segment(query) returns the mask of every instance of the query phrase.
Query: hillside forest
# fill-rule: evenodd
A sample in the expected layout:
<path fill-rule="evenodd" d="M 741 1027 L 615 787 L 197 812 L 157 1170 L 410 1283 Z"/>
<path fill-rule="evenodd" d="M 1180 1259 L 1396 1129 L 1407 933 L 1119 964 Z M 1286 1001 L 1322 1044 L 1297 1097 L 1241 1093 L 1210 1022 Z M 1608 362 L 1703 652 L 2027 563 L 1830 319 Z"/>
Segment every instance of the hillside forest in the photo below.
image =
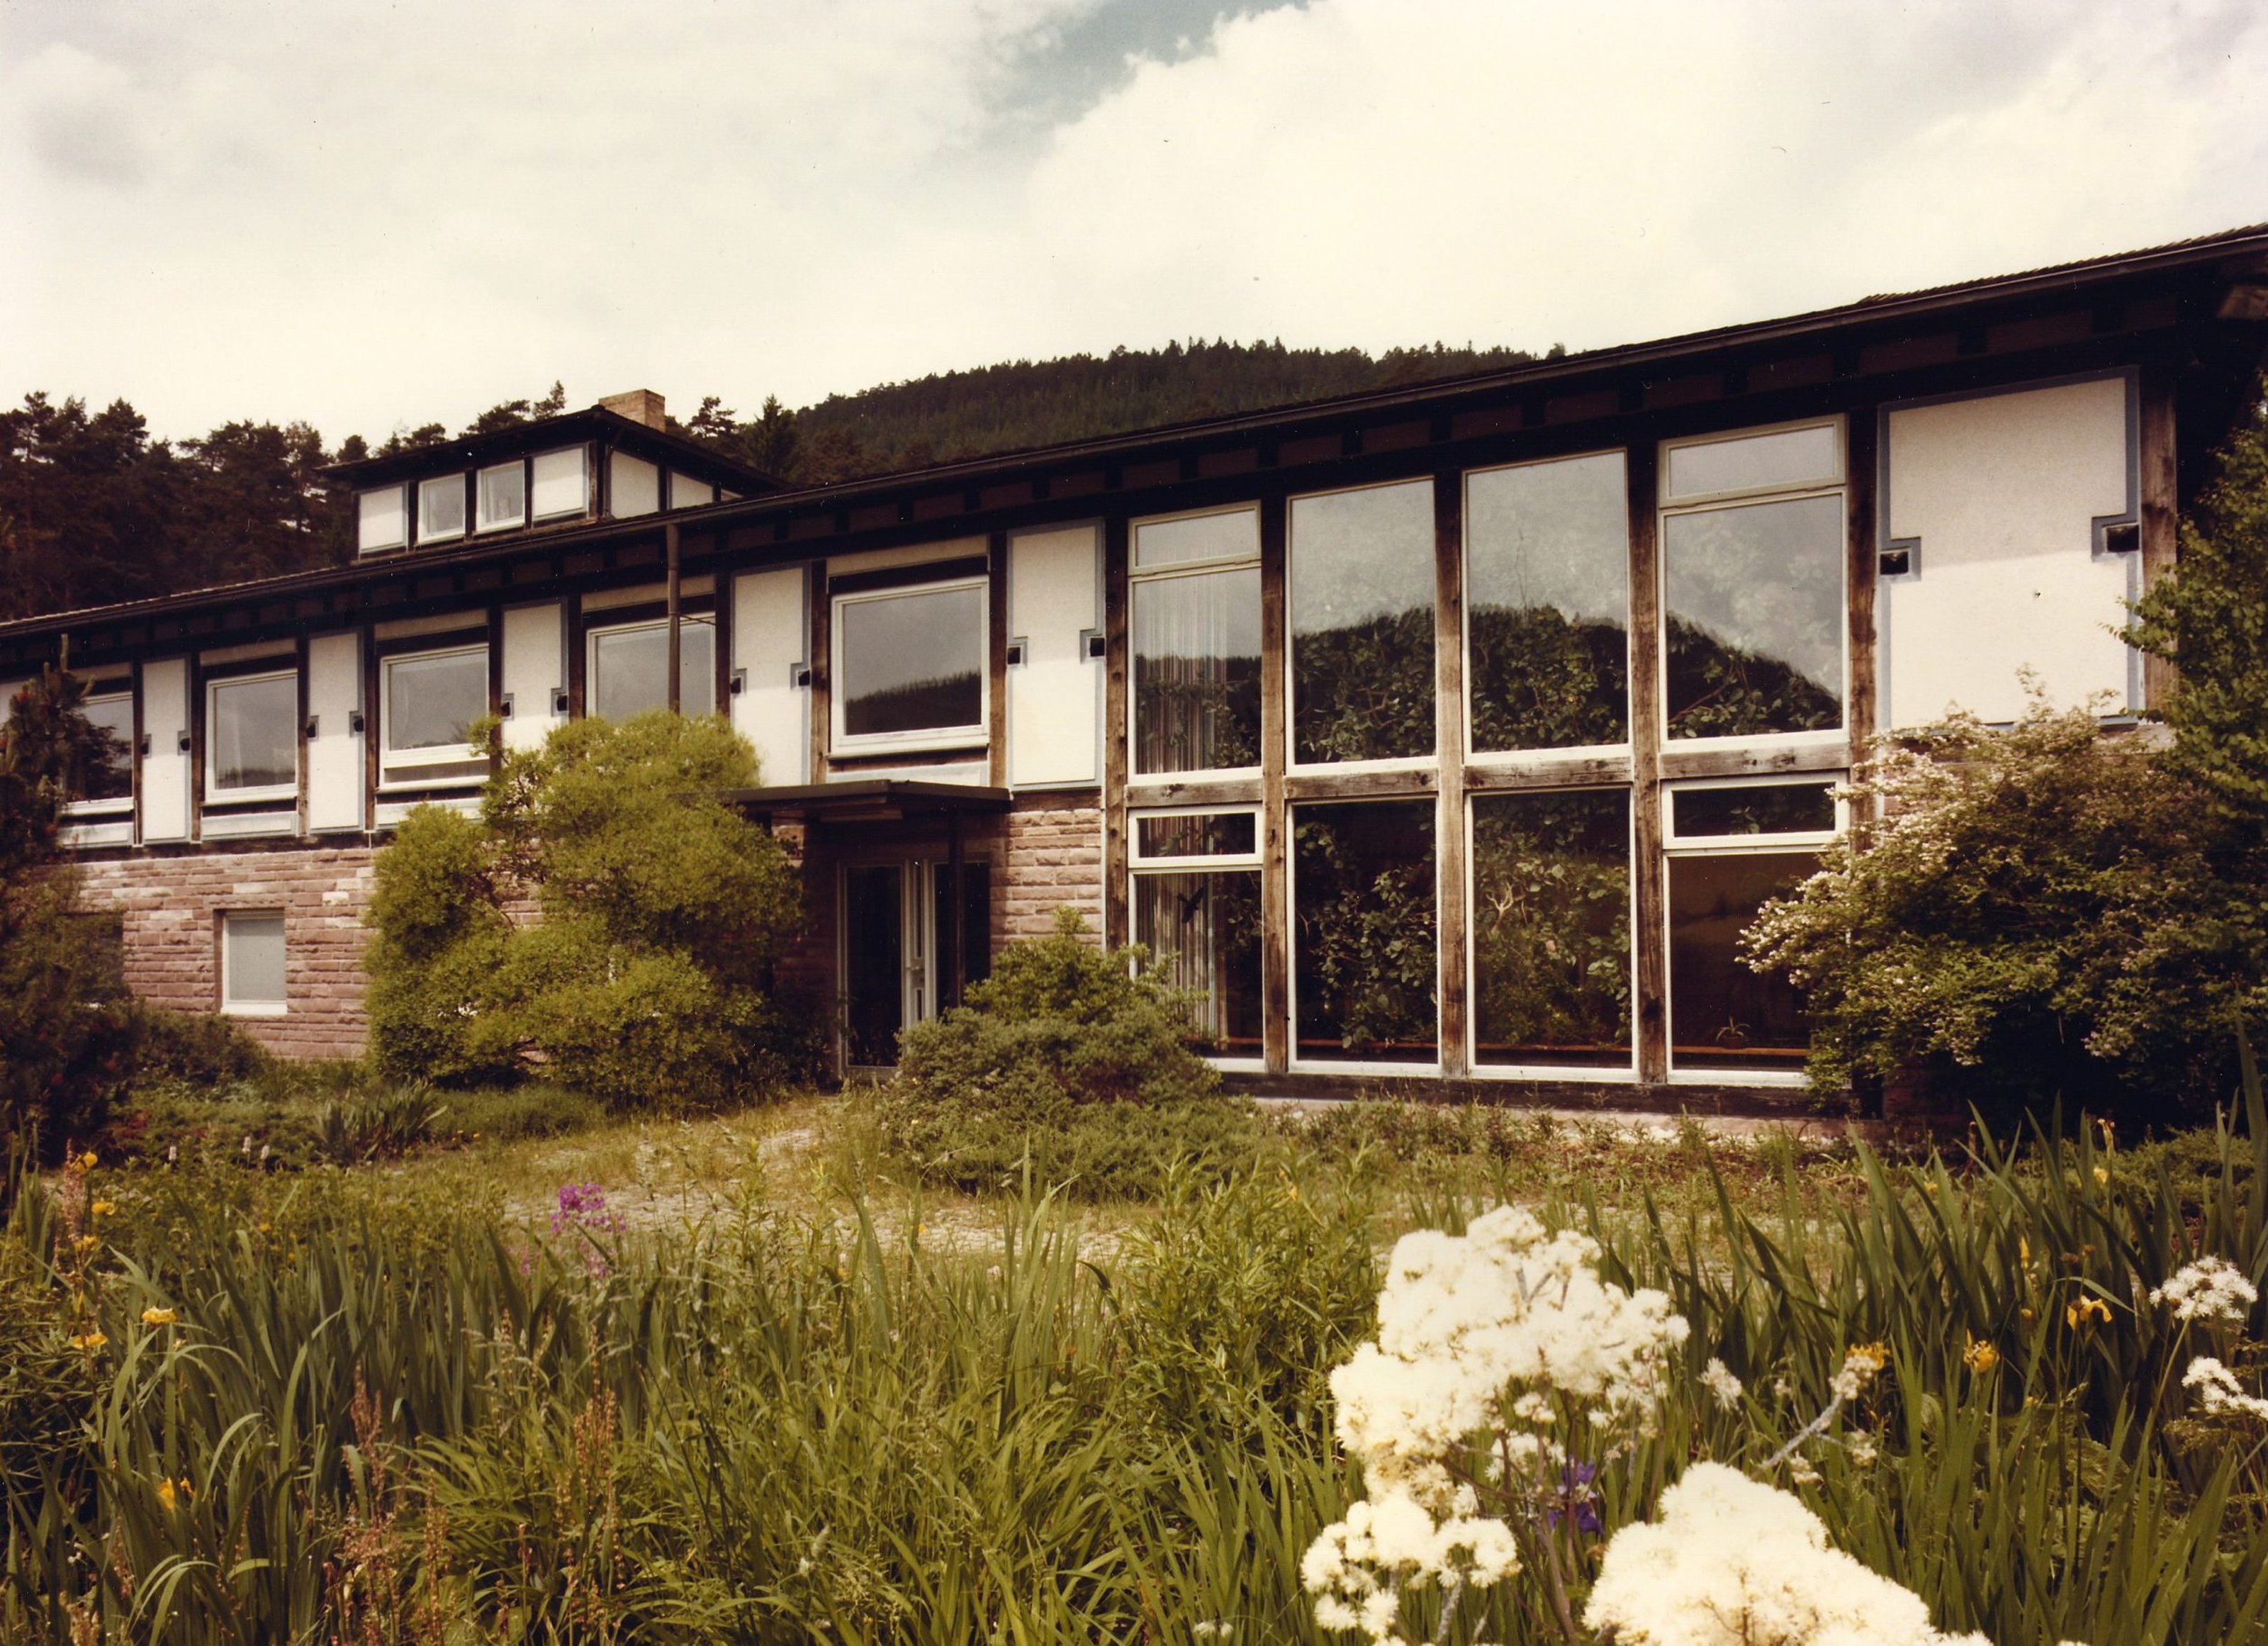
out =
<path fill-rule="evenodd" d="M 230 422 L 201 437 L 158 437 L 126 400 L 92 411 L 82 399 L 34 392 L 0 416 L 0 620 L 77 609 L 342 564 L 351 557 L 349 501 L 326 490 L 326 465 L 416 448 L 557 413 L 571 405 L 563 383 L 543 395 L 502 402 L 454 432 L 440 422 L 400 427 L 379 444 L 350 433 L 333 447 L 313 424 Z M 883 385 L 791 410 L 769 395 L 746 417 L 713 395 L 673 428 L 794 485 L 815 484 L 1520 365 L 1537 357 L 1513 349 L 1427 346 L 1370 352 L 1200 340 L 1154 349 L 1000 364 Z"/>

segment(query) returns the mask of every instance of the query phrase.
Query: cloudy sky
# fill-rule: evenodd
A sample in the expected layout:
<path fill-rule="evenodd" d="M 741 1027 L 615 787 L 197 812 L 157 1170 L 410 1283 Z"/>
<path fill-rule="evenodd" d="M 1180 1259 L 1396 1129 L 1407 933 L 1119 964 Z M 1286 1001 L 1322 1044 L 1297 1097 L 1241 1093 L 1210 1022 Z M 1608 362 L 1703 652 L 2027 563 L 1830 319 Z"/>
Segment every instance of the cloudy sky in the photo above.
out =
<path fill-rule="evenodd" d="M 563 378 L 573 404 L 632 386 L 659 388 L 681 413 L 712 392 L 741 411 L 960 366 L 1203 336 L 1319 344 L 1623 343 L 2268 220 L 2268 6 L 2253 0 L 1536 2 L 1533 0 L 0 0 L 0 391 L 129 398 L 163 434 L 195 434 L 228 418 L 311 419 L 330 438 L 473 414 Z"/>

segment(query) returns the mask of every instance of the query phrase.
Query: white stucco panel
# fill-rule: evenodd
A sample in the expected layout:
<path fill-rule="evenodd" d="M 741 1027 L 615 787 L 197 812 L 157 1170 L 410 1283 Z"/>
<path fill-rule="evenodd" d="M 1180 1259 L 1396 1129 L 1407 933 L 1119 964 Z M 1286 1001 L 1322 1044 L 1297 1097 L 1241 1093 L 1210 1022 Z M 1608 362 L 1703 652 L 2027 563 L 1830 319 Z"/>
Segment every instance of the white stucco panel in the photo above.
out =
<path fill-rule="evenodd" d="M 1099 733 L 1103 663 L 1086 655 L 1086 635 L 1100 628 L 1099 531 L 1091 525 L 1018 534 L 1009 543 L 1009 635 L 1023 646 L 1022 660 L 1008 667 L 1008 779 L 1014 786 L 1081 786 L 1100 780 Z"/>
<path fill-rule="evenodd" d="M 2127 380 L 2114 377 L 1896 410 L 1889 414 L 1884 543 L 1915 540 L 1913 572 L 1882 579 L 1878 589 L 1881 720 L 1886 727 L 1926 724 L 1957 705 L 1989 721 L 2011 721 L 2027 706 L 2021 671 L 2031 670 L 2053 705 L 2073 705 L 2107 690 L 2118 709 L 2130 706 L 2132 653 L 2116 636 L 2139 576 L 2139 554 L 2099 552 L 2095 521 L 2127 515 L 2132 505 L 2133 436 Z"/>

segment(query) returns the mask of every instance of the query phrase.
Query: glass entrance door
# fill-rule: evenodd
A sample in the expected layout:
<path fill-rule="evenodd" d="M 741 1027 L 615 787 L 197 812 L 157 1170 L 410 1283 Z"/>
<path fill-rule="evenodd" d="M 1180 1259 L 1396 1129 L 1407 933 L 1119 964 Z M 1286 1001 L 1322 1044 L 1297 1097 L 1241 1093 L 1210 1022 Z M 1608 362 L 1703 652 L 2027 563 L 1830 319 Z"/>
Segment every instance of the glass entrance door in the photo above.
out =
<path fill-rule="evenodd" d="M 853 1067 L 888 1067 L 897 1061 L 899 1035 L 907 1025 L 926 1020 L 954 1000 L 955 988 L 980 980 L 990 971 L 989 867 L 977 862 L 963 864 L 959 978 L 953 964 L 952 870 L 946 863 L 913 861 L 846 867 L 843 872 L 843 975 L 844 999 L 845 1063 Z"/>

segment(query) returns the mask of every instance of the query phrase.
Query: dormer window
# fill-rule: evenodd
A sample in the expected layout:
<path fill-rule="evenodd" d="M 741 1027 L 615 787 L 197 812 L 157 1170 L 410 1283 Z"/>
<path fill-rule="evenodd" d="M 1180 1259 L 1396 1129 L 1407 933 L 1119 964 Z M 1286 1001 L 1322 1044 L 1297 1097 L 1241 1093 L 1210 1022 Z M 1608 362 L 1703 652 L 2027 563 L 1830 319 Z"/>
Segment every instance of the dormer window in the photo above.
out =
<path fill-rule="evenodd" d="M 521 526 L 526 521 L 526 468 L 522 462 L 517 461 L 482 469 L 478 476 L 479 530 L 485 532 Z"/>
<path fill-rule="evenodd" d="M 419 510 L 418 538 L 421 543 L 463 536 L 466 527 L 466 498 L 463 476 L 452 475 L 424 481 L 418 485 Z"/>
<path fill-rule="evenodd" d="M 538 521 L 585 513 L 588 508 L 585 448 L 579 446 L 536 454 L 533 459 L 532 518 Z"/>
<path fill-rule="evenodd" d="M 358 493 L 358 550 L 366 552 L 404 547 L 407 542 L 408 520 L 403 486 L 394 484 Z"/>

